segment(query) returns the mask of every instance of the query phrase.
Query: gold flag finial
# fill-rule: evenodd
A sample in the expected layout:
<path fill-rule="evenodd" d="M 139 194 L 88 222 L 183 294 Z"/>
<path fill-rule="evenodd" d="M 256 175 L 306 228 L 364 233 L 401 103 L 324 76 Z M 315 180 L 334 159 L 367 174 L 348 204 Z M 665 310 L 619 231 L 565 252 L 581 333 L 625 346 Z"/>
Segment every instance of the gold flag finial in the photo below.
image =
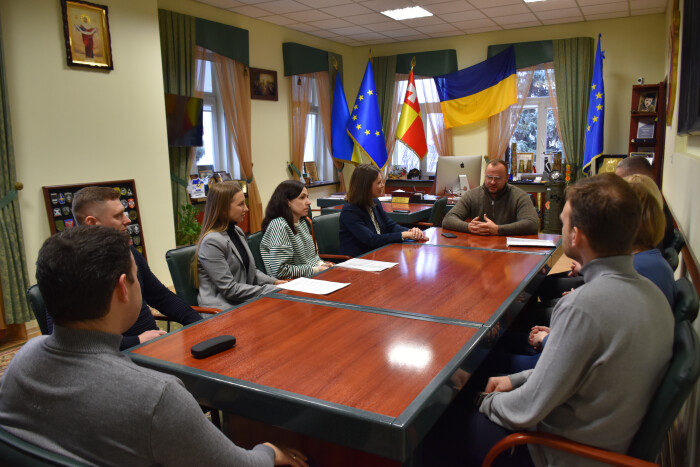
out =
<path fill-rule="evenodd" d="M 411 60 L 411 68 L 412 70 L 415 66 L 416 62 L 415 56 L 413 56 Z"/>
<path fill-rule="evenodd" d="M 332 57 L 333 61 L 333 66 L 336 71 L 338 70 L 338 65 L 337 58 L 334 56 Z"/>

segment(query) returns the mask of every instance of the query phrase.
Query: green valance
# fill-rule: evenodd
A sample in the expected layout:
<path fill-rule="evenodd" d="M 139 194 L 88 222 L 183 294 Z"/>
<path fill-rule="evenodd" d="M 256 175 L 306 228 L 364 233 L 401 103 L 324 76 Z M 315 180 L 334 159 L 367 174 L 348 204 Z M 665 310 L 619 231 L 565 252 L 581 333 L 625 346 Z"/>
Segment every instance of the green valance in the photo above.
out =
<path fill-rule="evenodd" d="M 249 66 L 249 34 L 248 30 L 243 29 L 199 18 L 196 18 L 196 44 L 200 46 Z"/>
<path fill-rule="evenodd" d="M 507 44 L 492 45 L 488 47 L 488 58 L 490 58 L 512 45 L 515 47 L 516 64 L 516 69 L 524 68 L 539 64 L 553 61 L 553 44 L 551 40 L 546 40 L 542 41 L 536 41 Z"/>
<path fill-rule="evenodd" d="M 325 71 L 329 71 L 329 63 L 328 52 L 320 49 L 291 42 L 284 42 L 283 47 L 284 75 L 288 76 Z"/>
<path fill-rule="evenodd" d="M 412 53 L 398 54 L 396 61 L 396 73 L 409 74 L 411 67 L 411 61 L 414 56 L 416 59 L 416 64 L 414 68 L 414 74 L 422 76 L 438 76 L 456 71 L 458 70 L 456 49 Z"/>

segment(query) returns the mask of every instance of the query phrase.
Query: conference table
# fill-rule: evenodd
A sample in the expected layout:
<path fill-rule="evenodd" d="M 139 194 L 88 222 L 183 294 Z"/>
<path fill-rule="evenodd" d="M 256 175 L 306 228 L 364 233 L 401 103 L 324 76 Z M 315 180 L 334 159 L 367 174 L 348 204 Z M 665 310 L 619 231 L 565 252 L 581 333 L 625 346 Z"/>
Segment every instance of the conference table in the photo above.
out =
<path fill-rule="evenodd" d="M 138 364 L 178 376 L 200 404 L 219 409 L 227 413 L 225 429 L 237 444 L 248 448 L 264 440 L 297 447 L 320 465 L 412 465 L 414 450 L 460 390 L 464 374 L 472 372 L 480 364 L 544 276 L 544 266 L 556 248 L 507 247 L 505 237 L 484 237 L 454 232 L 457 238 L 445 238 L 440 228 L 427 229 L 428 241 L 391 244 L 368 253 L 361 258 L 398 263 L 385 271 L 373 272 L 335 267 L 316 275 L 316 279 L 350 284 L 325 296 L 281 289 L 131 349 L 128 354 Z M 204 359 L 194 359 L 189 352 L 192 345 L 223 333 L 237 336 L 237 347 Z M 539 234 L 528 238 L 546 238 L 560 244 L 560 236 Z"/>

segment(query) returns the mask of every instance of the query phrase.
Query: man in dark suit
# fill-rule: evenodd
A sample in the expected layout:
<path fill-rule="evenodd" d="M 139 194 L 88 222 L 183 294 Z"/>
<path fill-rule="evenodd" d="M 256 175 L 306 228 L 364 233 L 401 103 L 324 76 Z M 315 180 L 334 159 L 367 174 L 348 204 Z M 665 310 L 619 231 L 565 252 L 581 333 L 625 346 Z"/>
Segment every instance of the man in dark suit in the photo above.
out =
<path fill-rule="evenodd" d="M 137 345 L 166 333 L 157 327 L 155 320 L 149 307 L 153 307 L 163 314 L 184 325 L 190 324 L 201 319 L 200 315 L 159 281 L 151 271 L 144 257 L 132 245 L 131 250 L 137 266 L 137 273 L 138 281 L 141 287 L 142 299 L 141 310 L 137 320 L 123 335 L 121 346 L 121 350 Z M 76 222 L 80 225 L 101 225 L 112 228 L 125 233 L 131 221 L 125 213 L 125 209 L 119 199 L 120 195 L 117 191 L 107 187 L 86 187 L 74 194 L 72 209 Z"/>

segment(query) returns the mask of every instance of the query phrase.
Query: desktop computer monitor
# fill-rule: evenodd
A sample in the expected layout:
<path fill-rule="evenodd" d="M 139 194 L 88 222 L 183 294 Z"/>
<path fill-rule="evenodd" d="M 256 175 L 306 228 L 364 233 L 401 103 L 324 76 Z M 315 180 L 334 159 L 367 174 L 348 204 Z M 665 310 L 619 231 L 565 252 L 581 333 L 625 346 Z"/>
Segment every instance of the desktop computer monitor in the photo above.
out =
<path fill-rule="evenodd" d="M 435 193 L 438 195 L 447 194 L 461 194 L 480 185 L 483 157 L 480 155 L 470 155 L 468 156 L 439 156 L 436 171 L 436 189 Z M 465 176 L 468 183 L 468 187 L 460 184 L 460 175 Z"/>

